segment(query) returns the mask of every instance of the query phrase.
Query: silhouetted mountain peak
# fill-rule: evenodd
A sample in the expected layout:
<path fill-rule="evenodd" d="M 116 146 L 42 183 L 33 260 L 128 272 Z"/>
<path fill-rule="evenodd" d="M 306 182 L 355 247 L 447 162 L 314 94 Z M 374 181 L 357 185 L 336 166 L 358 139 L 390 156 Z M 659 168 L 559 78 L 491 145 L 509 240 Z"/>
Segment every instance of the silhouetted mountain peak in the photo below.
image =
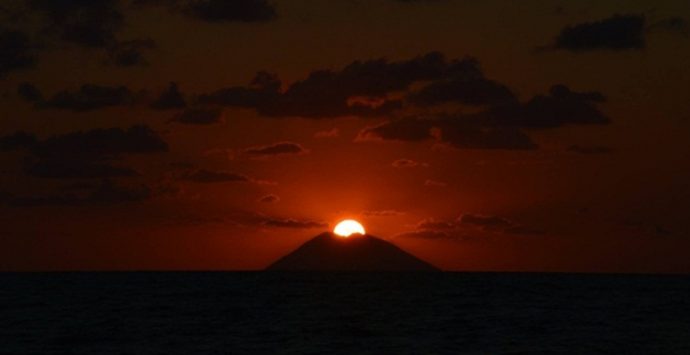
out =
<path fill-rule="evenodd" d="M 306 242 L 292 252 L 284 256 L 269 266 L 266 270 L 279 271 L 306 271 L 310 270 L 317 271 L 439 271 L 436 267 L 408 253 L 391 243 L 370 235 L 353 235 L 346 239 L 327 232 L 319 235 Z"/>

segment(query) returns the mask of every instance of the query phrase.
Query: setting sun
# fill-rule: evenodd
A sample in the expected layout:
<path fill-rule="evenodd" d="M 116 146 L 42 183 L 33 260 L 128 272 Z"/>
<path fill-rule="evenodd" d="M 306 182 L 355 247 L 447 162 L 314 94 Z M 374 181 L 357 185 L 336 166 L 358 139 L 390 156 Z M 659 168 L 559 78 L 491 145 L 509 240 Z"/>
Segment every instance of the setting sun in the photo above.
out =
<path fill-rule="evenodd" d="M 354 220 L 349 219 L 341 221 L 337 224 L 333 231 L 337 235 L 343 237 L 348 237 L 354 234 L 360 234 L 364 235 L 365 231 L 362 225 L 358 222 Z"/>

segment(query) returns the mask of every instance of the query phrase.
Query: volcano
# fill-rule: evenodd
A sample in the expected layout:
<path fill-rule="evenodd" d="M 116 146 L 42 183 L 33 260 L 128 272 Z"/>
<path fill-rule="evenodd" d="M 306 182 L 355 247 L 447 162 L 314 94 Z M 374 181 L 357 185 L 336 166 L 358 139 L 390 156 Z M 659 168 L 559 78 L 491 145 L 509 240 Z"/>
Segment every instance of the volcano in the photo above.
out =
<path fill-rule="evenodd" d="M 391 243 L 370 235 L 354 235 L 348 238 L 339 237 L 327 232 L 319 235 L 308 241 L 292 252 L 284 256 L 269 266 L 266 270 L 273 271 L 441 271 L 432 265 L 408 253 Z"/>

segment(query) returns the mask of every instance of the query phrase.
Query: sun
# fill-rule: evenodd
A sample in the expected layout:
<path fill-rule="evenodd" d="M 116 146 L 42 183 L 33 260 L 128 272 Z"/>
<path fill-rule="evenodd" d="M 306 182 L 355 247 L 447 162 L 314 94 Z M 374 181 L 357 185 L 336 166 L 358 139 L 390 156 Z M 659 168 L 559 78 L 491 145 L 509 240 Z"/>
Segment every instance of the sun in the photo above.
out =
<path fill-rule="evenodd" d="M 348 219 L 342 221 L 337 224 L 333 231 L 337 235 L 345 238 L 349 237 L 353 234 L 358 234 L 365 235 L 365 230 L 362 225 L 358 222 L 352 219 Z"/>

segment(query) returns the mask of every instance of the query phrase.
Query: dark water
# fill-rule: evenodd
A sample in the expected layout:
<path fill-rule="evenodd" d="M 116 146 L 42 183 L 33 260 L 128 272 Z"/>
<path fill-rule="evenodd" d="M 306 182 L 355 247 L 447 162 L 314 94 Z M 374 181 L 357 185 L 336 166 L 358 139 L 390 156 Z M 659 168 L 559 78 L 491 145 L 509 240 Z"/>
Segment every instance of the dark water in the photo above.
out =
<path fill-rule="evenodd" d="M 529 353 L 664 353 L 690 354 L 690 278 L 681 276 L 639 276 L 627 275 L 420 273 L 94 273 L 0 274 L 0 353 L 74 353 L 78 354 L 143 353 L 303 353 L 307 354 L 352 353 L 386 354 Z"/>

